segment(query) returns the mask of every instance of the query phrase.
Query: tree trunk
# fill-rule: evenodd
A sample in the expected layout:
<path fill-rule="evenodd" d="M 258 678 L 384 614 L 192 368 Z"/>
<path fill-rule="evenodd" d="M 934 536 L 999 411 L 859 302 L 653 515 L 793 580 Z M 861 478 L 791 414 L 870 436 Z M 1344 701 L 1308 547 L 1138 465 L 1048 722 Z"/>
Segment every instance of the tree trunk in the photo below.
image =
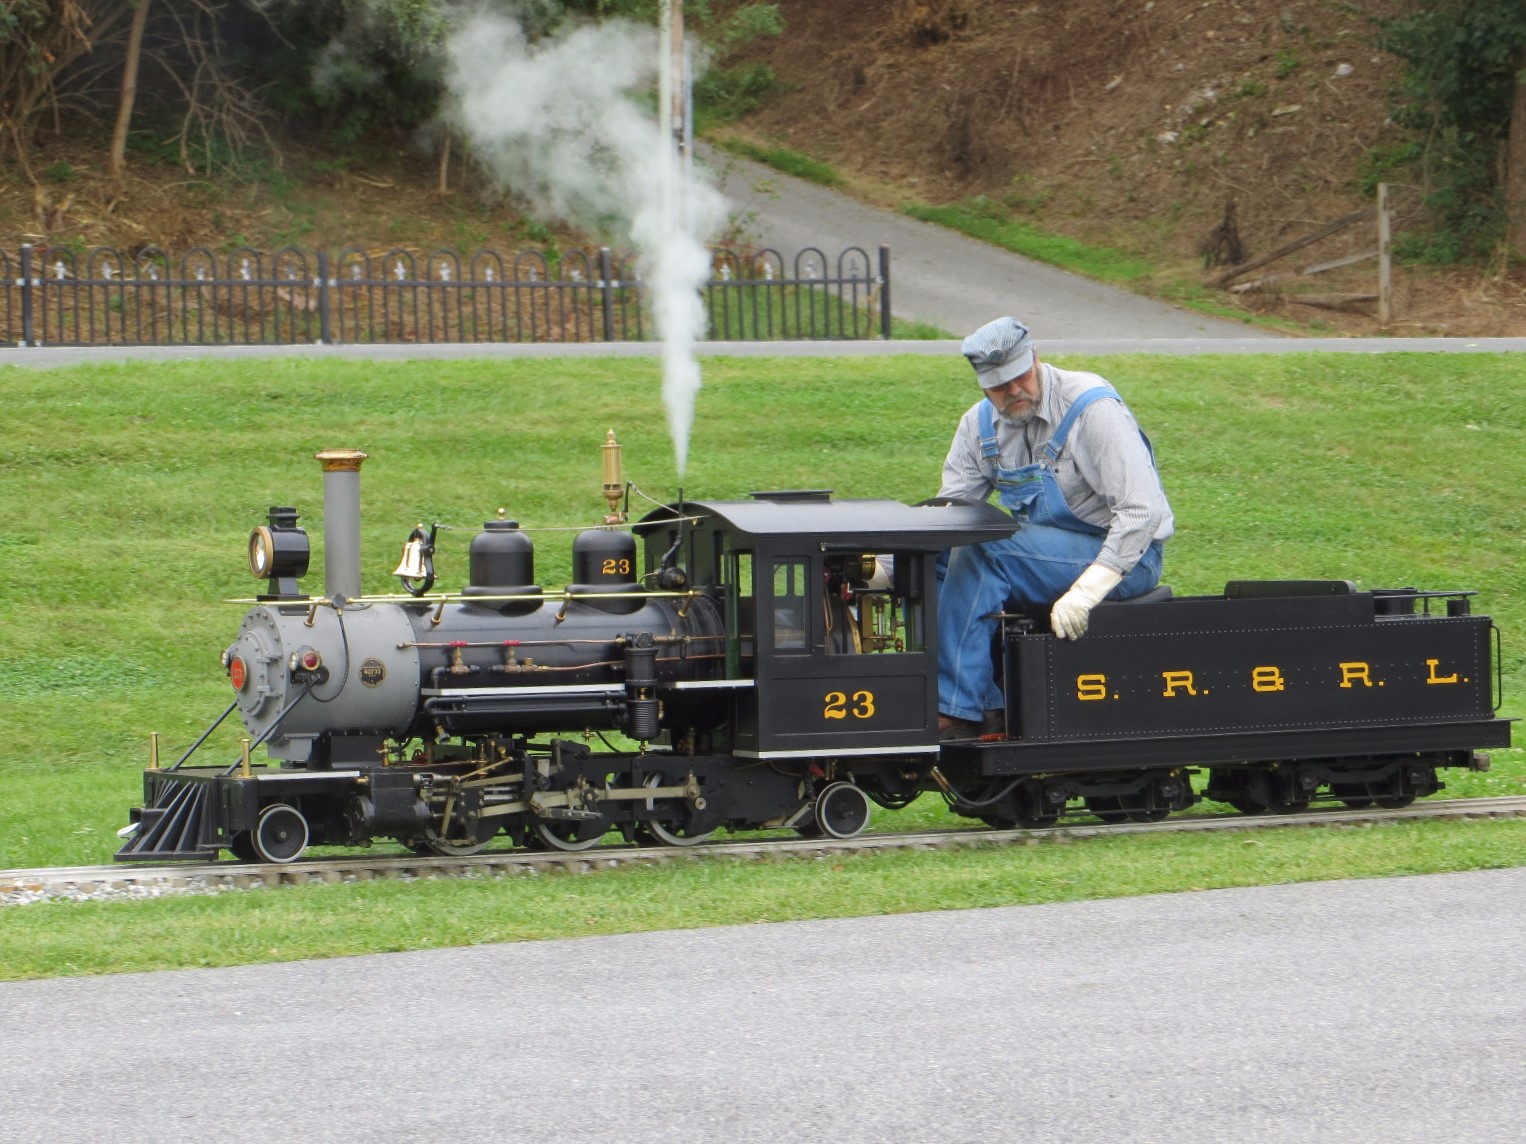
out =
<path fill-rule="evenodd" d="M 1516 74 L 1506 162 L 1505 198 L 1508 221 L 1507 244 L 1516 255 L 1526 258 L 1526 48 L 1516 58 Z"/>
<path fill-rule="evenodd" d="M 109 171 L 113 179 L 121 176 L 125 166 L 125 146 L 136 95 L 136 84 L 145 25 L 151 0 L 136 0 L 125 57 L 121 94 L 110 148 Z"/>

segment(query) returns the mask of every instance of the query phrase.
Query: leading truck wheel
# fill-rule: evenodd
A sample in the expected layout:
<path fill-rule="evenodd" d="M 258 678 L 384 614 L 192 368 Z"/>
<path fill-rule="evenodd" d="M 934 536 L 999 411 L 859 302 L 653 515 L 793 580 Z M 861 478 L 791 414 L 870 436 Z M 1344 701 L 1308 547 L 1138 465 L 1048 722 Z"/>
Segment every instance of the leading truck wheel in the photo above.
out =
<path fill-rule="evenodd" d="M 284 864 L 294 861 L 306 848 L 309 838 L 308 824 L 300 812 L 287 804 L 275 804 L 263 809 L 251 838 L 253 848 L 260 860 L 271 863 Z"/>
<path fill-rule="evenodd" d="M 856 836 L 867 826 L 871 813 L 871 804 L 866 794 L 859 787 L 847 782 L 838 782 L 828 785 L 818 796 L 815 807 L 816 821 L 822 831 L 833 838 L 846 839 Z"/>

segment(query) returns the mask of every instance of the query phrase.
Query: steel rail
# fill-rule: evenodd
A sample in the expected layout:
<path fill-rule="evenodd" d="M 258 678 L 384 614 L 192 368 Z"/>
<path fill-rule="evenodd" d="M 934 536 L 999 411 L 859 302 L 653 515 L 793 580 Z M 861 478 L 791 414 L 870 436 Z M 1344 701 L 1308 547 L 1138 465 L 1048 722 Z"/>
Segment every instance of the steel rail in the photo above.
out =
<path fill-rule="evenodd" d="M 977 848 L 1141 834 L 1246 831 L 1277 828 L 1377 824 L 1419 820 L 1464 820 L 1526 818 L 1526 795 L 1433 801 L 1398 809 L 1314 809 L 1293 814 L 1249 816 L 1236 813 L 1177 817 L 1151 823 L 1085 824 L 1031 829 L 986 829 L 975 826 L 954 830 L 865 834 L 851 839 L 774 837 L 703 843 L 692 847 L 610 845 L 579 851 L 513 849 L 484 851 L 470 856 L 356 855 L 308 858 L 287 864 L 246 864 L 233 861 L 197 864 L 116 865 L 0 870 L 0 906 L 45 900 L 102 897 L 152 897 L 170 893 L 205 893 L 306 884 L 496 876 L 550 872 L 589 873 L 608 869 L 653 866 L 686 859 L 768 860 L 787 856 L 812 858 L 857 853 Z"/>

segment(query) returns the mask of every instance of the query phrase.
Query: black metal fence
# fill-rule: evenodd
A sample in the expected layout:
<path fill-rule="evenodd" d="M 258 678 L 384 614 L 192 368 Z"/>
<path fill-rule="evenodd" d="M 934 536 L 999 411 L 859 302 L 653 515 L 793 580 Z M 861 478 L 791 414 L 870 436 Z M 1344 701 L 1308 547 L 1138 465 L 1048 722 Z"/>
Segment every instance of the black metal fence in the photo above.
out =
<path fill-rule="evenodd" d="M 558 254 L 532 250 L 508 255 L 486 249 L 465 257 L 450 248 L 424 253 L 398 249 L 376 254 L 348 247 L 336 256 L 289 247 L 269 253 L 243 248 L 221 253 L 197 247 L 176 258 L 153 246 L 131 251 L 23 246 L 15 256 L 0 250 L 0 341 L 22 346 L 243 345 L 368 343 L 640 341 L 655 338 L 650 295 L 634 256 L 618 256 L 607 248 Z M 863 248 L 849 247 L 832 260 L 817 248 L 804 248 L 789 263 L 776 251 L 713 250 L 711 278 L 702 289 L 711 341 L 890 338 L 890 249 L 881 245 L 875 260 Z"/>

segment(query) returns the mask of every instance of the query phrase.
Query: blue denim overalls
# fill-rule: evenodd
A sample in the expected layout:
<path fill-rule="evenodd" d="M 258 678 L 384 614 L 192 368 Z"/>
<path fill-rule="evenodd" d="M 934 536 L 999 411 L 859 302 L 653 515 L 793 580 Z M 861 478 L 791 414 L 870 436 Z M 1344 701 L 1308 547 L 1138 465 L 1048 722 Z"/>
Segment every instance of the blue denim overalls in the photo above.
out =
<path fill-rule="evenodd" d="M 1024 525 L 1012 538 L 951 549 L 939 592 L 938 623 L 940 650 L 939 710 L 944 714 L 974 722 L 1003 702 L 994 678 L 991 645 L 995 624 L 988 617 L 1011 606 L 1052 604 L 1098 556 L 1108 529 L 1081 520 L 1068 508 L 1053 469 L 1080 414 L 1096 400 L 1122 398 L 1106 384 L 1085 390 L 1072 404 L 1036 462 L 1013 469 L 1000 467 L 994 407 L 984 400 L 978 414 L 981 454 L 1004 508 Z M 1163 553 L 1161 544 L 1155 542 L 1108 598 L 1127 599 L 1152 589 L 1159 581 Z"/>

